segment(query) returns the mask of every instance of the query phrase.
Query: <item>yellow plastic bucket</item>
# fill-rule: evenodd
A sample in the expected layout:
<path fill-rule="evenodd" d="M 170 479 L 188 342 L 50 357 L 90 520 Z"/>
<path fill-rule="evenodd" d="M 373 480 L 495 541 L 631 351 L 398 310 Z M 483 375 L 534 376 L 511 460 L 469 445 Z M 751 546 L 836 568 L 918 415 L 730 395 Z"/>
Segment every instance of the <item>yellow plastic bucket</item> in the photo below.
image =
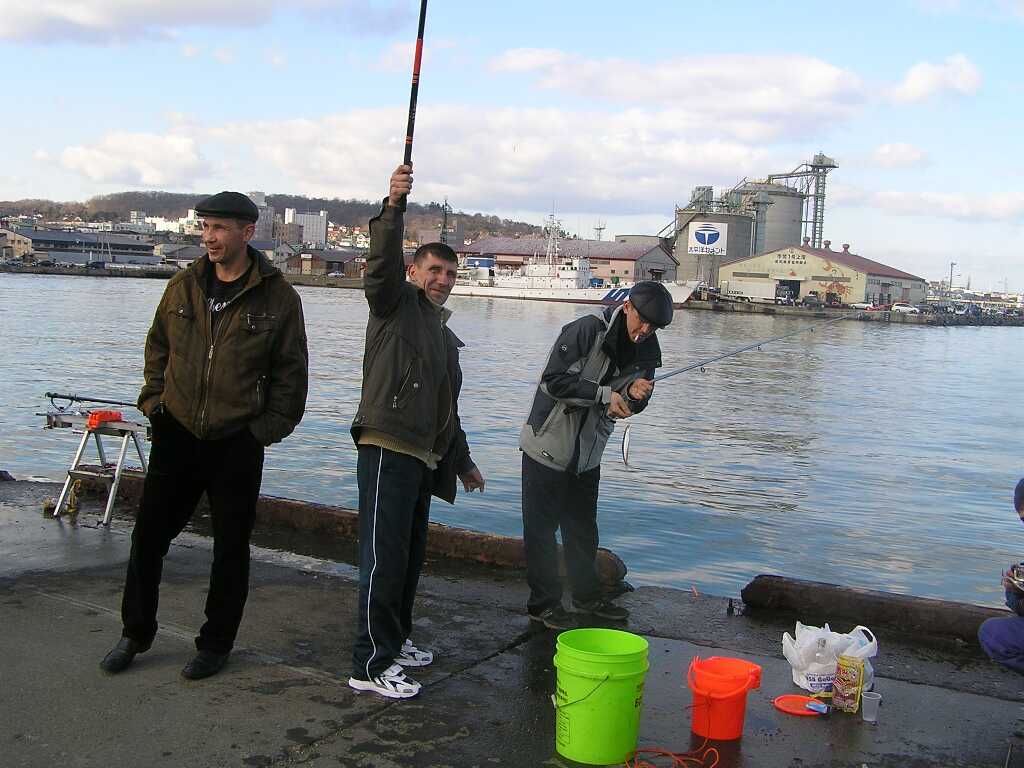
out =
<path fill-rule="evenodd" d="M 554 701 L 556 709 L 556 751 L 565 758 L 588 765 L 608 765 L 621 764 L 636 751 L 645 676 L 648 669 L 648 642 L 642 637 L 620 630 L 588 628 L 563 632 L 558 637 L 554 664 L 557 670 Z"/>

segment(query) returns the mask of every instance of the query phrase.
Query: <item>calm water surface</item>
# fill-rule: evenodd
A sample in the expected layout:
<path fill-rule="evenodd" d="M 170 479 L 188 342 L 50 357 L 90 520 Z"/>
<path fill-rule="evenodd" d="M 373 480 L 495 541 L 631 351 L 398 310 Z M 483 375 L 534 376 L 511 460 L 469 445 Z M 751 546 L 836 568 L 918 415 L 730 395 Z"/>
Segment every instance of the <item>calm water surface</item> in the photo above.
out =
<path fill-rule="evenodd" d="M 620 462 L 618 432 L 605 457 L 599 514 L 602 542 L 627 560 L 631 581 L 733 595 L 756 573 L 766 572 L 915 594 L 999 605 L 999 569 L 1024 557 L 1024 530 L 1011 507 L 1012 486 L 1024 472 L 1024 421 L 1017 403 L 1017 363 L 1024 353 L 1024 330 L 1016 328 L 932 328 L 849 322 L 783 341 L 659 384 L 651 406 L 633 421 L 630 470 Z M 148 280 L 0 274 L 0 466 L 16 476 L 61 479 L 77 443 L 68 430 L 40 430 L 47 389 L 134 401 L 141 383 L 144 338 L 165 283 Z M 487 478 L 487 494 L 461 495 L 455 507 L 436 501 L 431 516 L 442 523 L 507 534 L 521 534 L 518 435 L 540 369 L 559 326 L 593 309 L 576 305 L 452 297 L 452 327 L 467 344 L 462 357 L 466 381 L 460 407 L 475 459 Z M 300 288 L 310 340 L 311 384 L 306 416 L 292 438 L 268 450 L 263 488 L 266 493 L 356 507 L 355 454 L 348 431 L 358 400 L 366 306 L 359 291 Z M 667 369 L 800 327 L 806 320 L 684 311 L 661 336 Z"/>

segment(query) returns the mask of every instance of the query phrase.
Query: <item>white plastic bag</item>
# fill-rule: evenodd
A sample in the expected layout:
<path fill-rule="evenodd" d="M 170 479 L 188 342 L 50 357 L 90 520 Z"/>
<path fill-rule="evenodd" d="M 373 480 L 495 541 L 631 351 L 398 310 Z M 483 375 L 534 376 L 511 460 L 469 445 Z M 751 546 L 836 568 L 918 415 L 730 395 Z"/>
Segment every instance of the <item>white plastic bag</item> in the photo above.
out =
<path fill-rule="evenodd" d="M 832 631 L 827 623 L 820 628 L 796 622 L 795 638 L 788 633 L 784 633 L 782 643 L 784 656 L 791 665 L 794 684 L 804 689 L 815 693 L 830 690 L 835 678 L 837 659 L 841 655 L 864 659 L 864 690 L 870 690 L 873 684 L 873 668 L 869 660 L 878 653 L 877 640 L 870 630 L 862 626 L 857 626 L 850 632 L 844 634 Z"/>

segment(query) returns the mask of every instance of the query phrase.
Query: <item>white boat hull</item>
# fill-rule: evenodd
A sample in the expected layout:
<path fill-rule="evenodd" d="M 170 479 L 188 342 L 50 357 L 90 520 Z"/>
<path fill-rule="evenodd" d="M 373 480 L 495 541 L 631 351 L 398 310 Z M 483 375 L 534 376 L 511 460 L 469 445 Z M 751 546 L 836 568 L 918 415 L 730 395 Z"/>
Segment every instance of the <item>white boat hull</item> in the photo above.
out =
<path fill-rule="evenodd" d="M 619 305 L 628 297 L 631 286 L 618 286 L 594 288 L 570 288 L 562 289 L 520 288 L 497 286 L 486 286 L 463 284 L 456 284 L 451 291 L 451 295 L 478 297 L 544 301 L 607 305 Z M 671 295 L 674 307 L 679 308 L 688 300 L 696 286 L 683 283 L 664 282 Z"/>

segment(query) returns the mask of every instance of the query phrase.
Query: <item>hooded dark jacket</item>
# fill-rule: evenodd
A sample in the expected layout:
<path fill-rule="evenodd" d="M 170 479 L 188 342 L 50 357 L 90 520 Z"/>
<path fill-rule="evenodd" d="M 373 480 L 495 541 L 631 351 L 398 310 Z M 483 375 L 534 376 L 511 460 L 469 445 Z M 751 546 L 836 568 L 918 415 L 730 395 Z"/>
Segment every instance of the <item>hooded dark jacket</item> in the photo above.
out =
<path fill-rule="evenodd" d="M 366 332 L 361 400 L 351 430 L 356 443 L 363 428 L 381 432 L 422 452 L 431 452 L 442 457 L 433 476 L 433 495 L 453 504 L 457 493 L 456 477 L 475 467 L 458 414 L 458 398 L 463 384 L 458 350 L 464 345 L 442 320 L 442 314 L 419 287 L 407 281 L 402 245 L 404 208 L 388 206 L 386 199 L 381 213 L 369 222 L 371 241 L 363 287 L 370 311 Z"/>
<path fill-rule="evenodd" d="M 146 340 L 144 382 L 137 405 L 148 416 L 162 403 L 175 419 L 199 439 L 219 439 L 247 427 L 263 446 L 278 442 L 291 433 L 303 416 L 308 384 L 308 353 L 302 306 L 297 292 L 258 250 L 247 248 L 254 265 L 243 289 L 221 313 L 215 331 L 206 299 L 207 276 L 214 267 L 205 255 L 169 280 Z"/>
<path fill-rule="evenodd" d="M 660 345 L 654 334 L 634 347 L 624 333 L 625 316 L 620 306 L 606 308 L 601 314 L 584 316 L 564 326 L 550 353 L 538 385 L 528 419 L 521 432 L 520 449 L 535 461 L 553 469 L 581 474 L 600 465 L 603 452 L 616 423 L 606 414 L 613 389 L 626 398 L 629 385 L 639 377 L 652 378 L 661 361 Z M 638 401 L 626 400 L 634 415 L 647 407 L 648 399 Z"/>

